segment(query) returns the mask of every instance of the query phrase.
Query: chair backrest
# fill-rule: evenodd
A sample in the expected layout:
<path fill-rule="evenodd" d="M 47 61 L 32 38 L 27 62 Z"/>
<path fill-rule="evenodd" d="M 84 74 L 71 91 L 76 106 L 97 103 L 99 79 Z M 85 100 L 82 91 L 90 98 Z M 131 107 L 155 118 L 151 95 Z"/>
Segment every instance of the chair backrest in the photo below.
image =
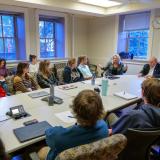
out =
<path fill-rule="evenodd" d="M 149 155 L 151 146 L 157 142 L 159 140 L 160 136 L 160 128 L 151 128 L 149 129 L 128 129 L 127 133 L 126 134 L 127 140 L 128 140 L 126 148 L 122 151 L 119 157 L 119 159 L 126 160 L 147 160 L 149 159 Z"/>
<path fill-rule="evenodd" d="M 117 156 L 124 148 L 126 146 L 127 140 L 125 136 L 121 134 L 117 134 L 97 141 L 95 142 L 84 145 L 79 146 L 66 150 L 59 154 L 56 158 L 56 160 L 113 160 L 117 159 Z"/>

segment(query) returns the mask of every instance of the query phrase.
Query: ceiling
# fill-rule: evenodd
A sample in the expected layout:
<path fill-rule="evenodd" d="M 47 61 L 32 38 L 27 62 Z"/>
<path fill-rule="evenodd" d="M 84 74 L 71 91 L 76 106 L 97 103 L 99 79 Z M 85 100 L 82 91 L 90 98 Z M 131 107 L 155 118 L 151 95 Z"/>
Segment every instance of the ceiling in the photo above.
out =
<path fill-rule="evenodd" d="M 94 16 L 106 16 L 110 15 L 117 14 L 125 13 L 142 11 L 149 10 L 155 8 L 160 8 L 160 0 L 116 0 L 114 1 L 122 2 L 122 5 L 107 8 L 83 3 L 79 3 L 78 0 L 4 0 L 0 0 L 0 4 L 4 4 L 20 6 L 27 7 L 43 9 L 48 10 L 52 10 L 57 11 L 64 12 L 81 15 Z"/>

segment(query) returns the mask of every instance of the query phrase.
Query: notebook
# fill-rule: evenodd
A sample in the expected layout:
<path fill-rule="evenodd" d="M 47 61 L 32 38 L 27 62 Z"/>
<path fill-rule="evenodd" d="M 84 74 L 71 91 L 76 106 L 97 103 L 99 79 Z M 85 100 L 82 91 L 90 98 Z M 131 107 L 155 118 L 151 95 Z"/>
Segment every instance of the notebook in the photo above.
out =
<path fill-rule="evenodd" d="M 113 95 L 120 97 L 124 99 L 129 100 L 137 98 L 137 96 L 126 92 L 124 91 L 120 92 L 113 93 L 115 94 Z"/>
<path fill-rule="evenodd" d="M 49 95 L 49 93 L 45 91 L 39 91 L 41 92 L 31 93 L 27 95 L 30 96 L 32 98 L 36 98 L 45 96 Z"/>
<path fill-rule="evenodd" d="M 46 121 L 41 121 L 43 122 L 39 122 L 34 124 L 19 128 L 13 130 L 14 133 L 17 138 L 21 143 L 24 142 L 25 142 L 32 139 L 42 136 L 45 134 L 45 130 L 51 127 L 53 127 Z"/>

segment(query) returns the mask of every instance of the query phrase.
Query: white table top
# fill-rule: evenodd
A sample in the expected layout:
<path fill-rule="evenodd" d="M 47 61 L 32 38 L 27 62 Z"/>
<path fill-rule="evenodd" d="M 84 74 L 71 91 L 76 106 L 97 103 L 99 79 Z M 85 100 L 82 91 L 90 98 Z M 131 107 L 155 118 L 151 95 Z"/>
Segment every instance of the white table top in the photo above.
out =
<path fill-rule="evenodd" d="M 3 141 L 5 145 L 6 149 L 7 152 L 10 153 L 41 140 L 42 139 L 44 139 L 44 137 L 37 138 L 26 142 L 24 143 L 20 143 L 15 136 L 13 132 L 13 129 L 21 127 L 23 127 L 23 122 L 25 122 L 29 120 L 36 119 L 39 121 L 47 120 L 50 124 L 54 126 L 59 125 L 66 127 L 67 127 L 73 124 L 68 124 L 64 122 L 57 118 L 54 114 L 70 110 L 69 106 L 72 102 L 73 98 L 81 91 L 85 89 L 92 89 L 93 91 L 93 88 L 98 85 L 92 86 L 88 80 L 85 84 L 81 82 L 76 83 L 73 85 L 77 85 L 77 88 L 68 90 L 63 90 L 58 87 L 59 86 L 55 87 L 55 95 L 63 99 L 64 103 L 60 105 L 54 104 L 54 106 L 48 106 L 47 102 L 41 101 L 41 98 L 37 98 L 33 99 L 28 96 L 29 93 L 25 93 L 8 97 L 1 98 L 0 101 L 0 117 L 3 117 L 10 107 L 18 105 L 23 105 L 26 112 L 28 112 L 32 116 L 17 120 L 10 119 L 6 121 L 2 122 L 0 122 L 0 136 Z M 108 93 L 106 97 L 102 96 L 103 103 L 105 108 L 105 111 L 110 111 L 115 110 L 125 105 L 135 101 L 140 98 L 141 88 L 141 84 L 143 80 L 143 78 L 139 78 L 136 76 L 130 75 L 132 76 L 123 76 L 122 75 L 120 79 L 113 80 L 109 80 L 109 84 Z M 131 100 L 128 101 L 118 97 L 114 96 L 113 97 L 113 93 L 118 92 L 120 91 L 124 91 L 137 95 L 139 98 Z M 100 84 L 101 83 L 101 79 L 96 79 L 96 83 Z M 43 89 L 48 92 L 49 92 L 49 89 Z M 40 90 L 36 91 L 33 92 L 39 92 Z"/>

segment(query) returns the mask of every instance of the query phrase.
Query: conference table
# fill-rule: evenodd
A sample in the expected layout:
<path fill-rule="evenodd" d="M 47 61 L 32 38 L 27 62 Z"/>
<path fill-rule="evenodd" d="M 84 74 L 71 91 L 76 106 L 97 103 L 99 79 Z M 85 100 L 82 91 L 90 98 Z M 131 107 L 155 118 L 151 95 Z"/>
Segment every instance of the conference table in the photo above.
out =
<path fill-rule="evenodd" d="M 81 82 L 73 83 L 75 88 L 66 90 L 61 86 L 55 86 L 55 96 L 59 97 L 63 99 L 63 104 L 55 104 L 49 107 L 47 102 L 41 100 L 42 97 L 36 98 L 32 98 L 27 95 L 32 92 L 19 94 L 7 97 L 0 98 L 0 136 L 4 143 L 7 153 L 12 153 L 45 139 L 45 136 L 33 139 L 23 143 L 20 143 L 14 134 L 12 130 L 24 126 L 23 123 L 32 119 L 36 119 L 40 122 L 42 121 L 46 121 L 53 126 L 59 126 L 68 127 L 74 124 L 72 123 L 66 123 L 56 116 L 57 113 L 62 113 L 66 111 L 71 111 L 70 106 L 74 98 L 79 92 L 83 90 L 88 89 L 94 90 L 95 86 L 101 88 L 101 83 L 102 79 L 97 77 L 95 85 L 91 85 L 91 80 Z M 107 94 L 107 96 L 101 96 L 103 102 L 104 108 L 106 112 L 112 112 L 130 105 L 136 103 L 141 100 L 141 84 L 144 79 L 143 78 L 139 78 L 135 75 L 124 75 L 117 79 L 113 80 L 109 80 L 109 84 Z M 10 107 L 16 106 L 22 104 L 26 112 L 30 114 L 30 116 L 21 119 L 15 120 L 7 117 L 6 114 Z M 137 96 L 137 98 L 129 100 L 124 99 L 113 95 L 114 93 L 124 91 L 133 94 Z M 33 93 L 36 92 L 45 91 L 49 93 L 49 88 L 45 89 L 41 89 L 36 91 L 32 91 Z"/>

